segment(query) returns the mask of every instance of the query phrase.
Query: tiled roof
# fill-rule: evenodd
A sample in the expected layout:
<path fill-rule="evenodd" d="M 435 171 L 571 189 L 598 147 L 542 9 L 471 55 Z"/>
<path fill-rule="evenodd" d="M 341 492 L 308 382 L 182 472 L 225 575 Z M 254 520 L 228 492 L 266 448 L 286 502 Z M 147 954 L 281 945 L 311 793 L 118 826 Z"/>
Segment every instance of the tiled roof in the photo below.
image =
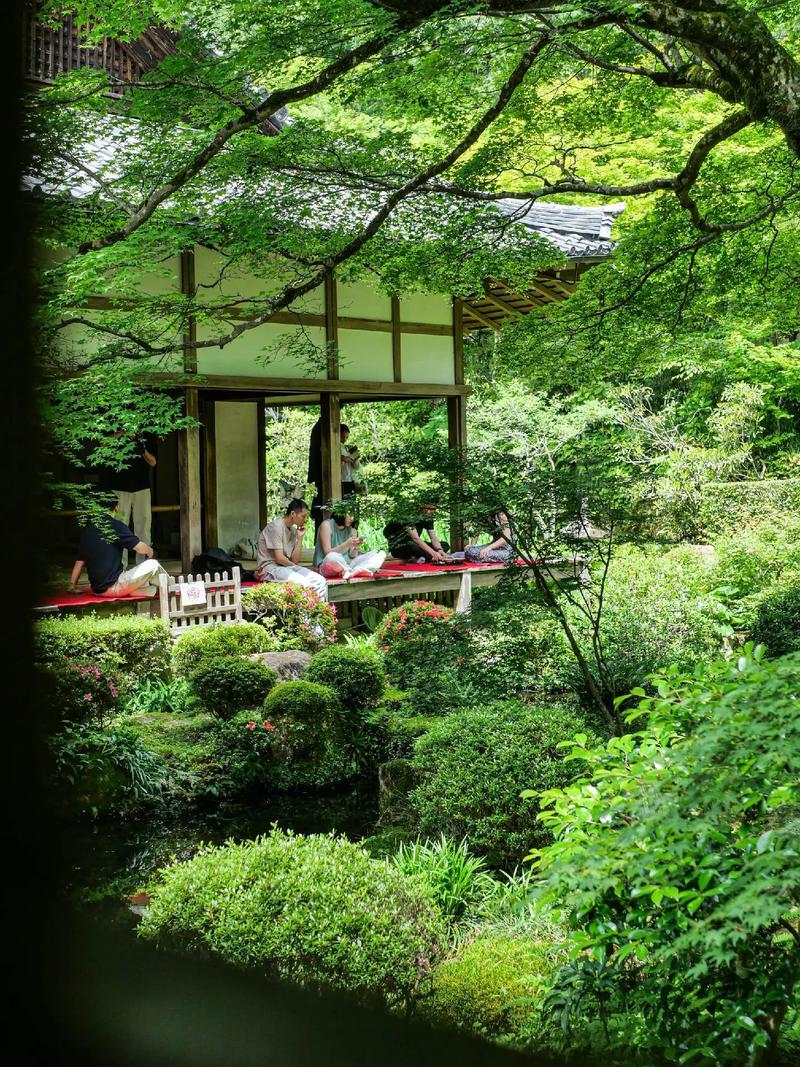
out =
<path fill-rule="evenodd" d="M 614 244 L 611 238 L 612 224 L 625 208 L 625 203 L 588 207 L 510 199 L 496 201 L 499 210 L 557 246 L 568 259 L 600 258 L 609 256 L 613 250 Z"/>

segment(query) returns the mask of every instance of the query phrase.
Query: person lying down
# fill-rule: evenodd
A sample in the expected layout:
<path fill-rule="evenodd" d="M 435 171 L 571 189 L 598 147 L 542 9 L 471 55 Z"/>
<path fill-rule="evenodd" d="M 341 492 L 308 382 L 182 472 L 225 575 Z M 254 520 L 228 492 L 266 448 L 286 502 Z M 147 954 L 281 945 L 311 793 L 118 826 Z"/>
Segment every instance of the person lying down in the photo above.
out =
<path fill-rule="evenodd" d="M 353 514 L 337 507 L 330 518 L 321 522 L 316 539 L 313 563 L 325 579 L 347 579 L 372 575 L 382 566 L 387 554 L 382 551 L 361 552 L 362 539 L 358 537 L 355 519 Z"/>

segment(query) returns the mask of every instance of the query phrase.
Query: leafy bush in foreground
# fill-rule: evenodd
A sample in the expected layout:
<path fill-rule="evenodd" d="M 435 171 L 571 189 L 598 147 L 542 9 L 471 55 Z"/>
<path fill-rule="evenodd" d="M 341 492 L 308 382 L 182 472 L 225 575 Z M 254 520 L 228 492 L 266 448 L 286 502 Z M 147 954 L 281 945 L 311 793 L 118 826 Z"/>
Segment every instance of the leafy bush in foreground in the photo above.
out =
<path fill-rule="evenodd" d="M 776 657 L 800 650 L 800 584 L 778 589 L 761 600 L 757 608 L 755 621 L 750 631 L 750 637 L 754 643 L 763 644 L 771 657 Z"/>
<path fill-rule="evenodd" d="M 755 1063 L 773 1051 L 800 973 L 796 911 L 800 898 L 796 811 L 800 802 L 800 718 L 796 699 L 800 684 L 800 652 L 770 663 L 750 654 L 684 675 L 676 670 L 655 681 L 659 696 L 639 701 L 640 730 L 596 748 L 576 745 L 585 777 L 545 798 L 544 822 L 557 839 L 537 857 L 538 873 L 544 881 L 543 899 L 573 925 L 574 962 L 558 979 L 549 1000 L 575 1042 L 599 1016 L 615 1042 L 629 1045 L 643 1062 Z"/>
<path fill-rule="evenodd" d="M 336 693 L 343 706 L 353 709 L 373 707 L 379 703 L 386 684 L 380 654 L 369 648 L 344 645 L 334 645 L 322 650 L 313 657 L 305 675 L 308 681 L 328 686 Z"/>
<path fill-rule="evenodd" d="M 266 627 L 255 623 L 244 622 L 235 624 L 219 624 L 192 628 L 178 638 L 173 649 L 173 659 L 176 673 L 187 676 L 209 659 L 244 657 L 254 653 L 270 651 L 278 647 L 278 643 Z"/>
<path fill-rule="evenodd" d="M 314 652 L 331 644 L 336 640 L 336 607 L 323 601 L 311 590 L 289 583 L 265 582 L 257 586 L 244 590 L 242 596 L 243 611 L 252 621 L 267 628 L 277 641 L 282 649 L 296 648 Z"/>
<path fill-rule="evenodd" d="M 153 677 L 169 677 L 171 665 L 171 638 L 168 628 L 162 620 L 150 619 L 132 615 L 103 617 L 88 616 L 40 620 L 34 626 L 35 661 L 44 664 L 60 663 L 65 659 L 90 663 L 104 670 L 119 671 L 127 684 Z"/>
<path fill-rule="evenodd" d="M 538 802 L 533 799 L 520 800 L 520 792 L 529 785 L 542 790 L 569 783 L 579 772 L 579 764 L 565 761 L 558 745 L 574 736 L 586 725 L 575 703 L 567 699 L 532 705 L 515 703 L 497 704 L 452 713 L 417 741 L 413 763 L 421 778 L 411 797 L 422 835 L 443 833 L 458 840 L 465 837 L 472 851 L 483 853 L 495 864 L 514 867 L 532 846 L 547 841 L 548 834 L 536 821 Z"/>
<path fill-rule="evenodd" d="M 193 693 L 207 710 L 220 718 L 230 718 L 242 709 L 258 707 L 276 683 L 277 674 L 262 663 L 241 659 L 220 659 L 208 660 L 190 675 L 190 685 Z"/>
<path fill-rule="evenodd" d="M 211 952 L 236 965 L 251 968 L 308 986 L 327 986 L 347 991 L 362 1000 L 383 999 L 391 1003 L 411 1000 L 439 955 L 445 935 L 445 923 L 426 886 L 379 861 L 373 860 L 359 847 L 339 837 L 315 835 L 300 837 L 274 829 L 269 835 L 246 843 L 204 848 L 191 860 L 165 869 L 152 893 L 152 904 L 141 925 L 140 934 L 147 938 Z"/>

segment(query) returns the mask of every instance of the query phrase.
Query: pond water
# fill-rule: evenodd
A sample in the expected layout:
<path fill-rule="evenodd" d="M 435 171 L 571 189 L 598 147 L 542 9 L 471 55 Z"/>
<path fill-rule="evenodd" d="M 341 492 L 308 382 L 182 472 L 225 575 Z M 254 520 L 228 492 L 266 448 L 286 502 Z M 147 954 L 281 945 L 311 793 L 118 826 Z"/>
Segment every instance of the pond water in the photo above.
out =
<path fill-rule="evenodd" d="M 99 919 L 133 929 L 138 918 L 130 908 L 127 897 L 144 888 L 154 872 L 175 859 L 189 859 L 202 843 L 220 844 L 230 839 L 241 841 L 268 832 L 272 824 L 301 833 L 340 832 L 355 840 L 374 833 L 378 812 L 377 789 L 370 784 L 360 783 L 351 788 L 328 795 L 287 795 L 246 803 L 228 804 L 203 812 L 153 813 L 144 819 L 73 824 L 62 828 L 63 864 L 67 877 L 67 892 L 73 901 Z"/>

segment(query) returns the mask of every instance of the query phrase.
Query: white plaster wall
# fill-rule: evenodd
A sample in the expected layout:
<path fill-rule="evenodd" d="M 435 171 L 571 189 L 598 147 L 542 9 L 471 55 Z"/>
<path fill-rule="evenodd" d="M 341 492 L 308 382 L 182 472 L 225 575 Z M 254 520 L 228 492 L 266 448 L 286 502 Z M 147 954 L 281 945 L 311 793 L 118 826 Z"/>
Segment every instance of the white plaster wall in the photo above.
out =
<path fill-rule="evenodd" d="M 400 318 L 402 322 L 417 322 L 452 326 L 453 319 L 452 310 L 452 302 L 450 297 L 439 294 L 411 293 L 400 297 Z"/>
<path fill-rule="evenodd" d="M 455 380 L 453 342 L 452 337 L 417 334 L 403 334 L 401 344 L 402 382 L 426 384 L 430 383 L 441 384 L 453 384 Z"/>
<path fill-rule="evenodd" d="M 340 379 L 354 381 L 374 381 L 389 382 L 393 381 L 392 335 L 387 332 L 339 329 L 339 347 Z"/>
<path fill-rule="evenodd" d="M 236 402 L 218 401 L 215 405 L 216 431 L 216 457 L 218 545 L 228 551 L 240 540 L 247 538 L 257 539 L 260 525 L 259 516 L 258 481 L 259 462 L 256 402 Z"/>

